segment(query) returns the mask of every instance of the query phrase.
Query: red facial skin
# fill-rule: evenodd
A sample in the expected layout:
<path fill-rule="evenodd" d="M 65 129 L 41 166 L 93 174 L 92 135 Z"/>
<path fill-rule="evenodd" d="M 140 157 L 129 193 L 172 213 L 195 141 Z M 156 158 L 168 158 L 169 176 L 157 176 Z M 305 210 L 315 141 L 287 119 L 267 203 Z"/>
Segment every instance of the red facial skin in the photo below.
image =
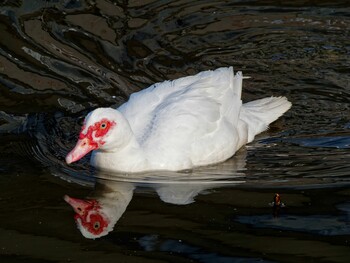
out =
<path fill-rule="evenodd" d="M 116 123 L 113 121 L 109 121 L 109 120 L 105 118 L 100 121 L 88 127 L 86 134 L 82 133 L 85 129 L 85 125 L 83 125 L 82 130 L 79 136 L 79 140 L 88 139 L 90 144 L 90 145 L 98 147 L 99 145 L 103 145 L 105 142 L 101 140 L 99 142 L 95 142 L 93 136 L 94 131 L 95 133 L 95 137 L 100 138 L 98 137 L 102 137 L 106 135 L 112 126 L 113 127 Z"/>
<path fill-rule="evenodd" d="M 69 164 L 78 160 L 85 156 L 88 153 L 93 150 L 95 150 L 105 144 L 105 141 L 103 141 L 103 137 L 110 131 L 110 129 L 116 125 L 116 123 L 105 118 L 89 126 L 85 135 L 83 132 L 86 128 L 84 124 L 79 136 L 79 139 L 74 149 L 68 154 L 65 161 Z"/>
<path fill-rule="evenodd" d="M 108 225 L 109 222 L 101 215 L 100 208 L 101 208 L 97 200 L 92 199 L 90 200 L 83 200 L 70 197 L 66 195 L 63 199 L 69 204 L 70 204 L 76 213 L 74 217 L 76 223 L 79 219 L 82 226 L 93 235 L 97 235 L 101 234 Z"/>

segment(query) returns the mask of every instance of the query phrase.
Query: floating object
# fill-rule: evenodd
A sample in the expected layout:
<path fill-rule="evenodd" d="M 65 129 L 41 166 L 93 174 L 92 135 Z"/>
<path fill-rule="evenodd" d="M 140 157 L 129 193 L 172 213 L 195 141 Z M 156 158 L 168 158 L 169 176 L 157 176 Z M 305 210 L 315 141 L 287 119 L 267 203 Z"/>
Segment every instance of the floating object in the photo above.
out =
<path fill-rule="evenodd" d="M 242 104 L 241 97 L 243 77 L 241 71 L 234 75 L 233 68 L 220 68 L 214 71 L 205 71 L 196 75 L 155 84 L 148 88 L 131 95 L 130 99 L 116 110 L 111 108 L 98 108 L 87 115 L 75 148 L 67 155 L 66 160 L 68 164 L 77 161 L 92 150 L 91 164 L 98 168 L 111 171 L 131 173 L 158 170 L 170 170 L 175 171 L 222 162 L 228 159 L 240 148 L 254 139 L 255 135 L 266 130 L 269 124 L 274 121 L 291 107 L 291 103 L 284 97 L 269 97 Z"/>

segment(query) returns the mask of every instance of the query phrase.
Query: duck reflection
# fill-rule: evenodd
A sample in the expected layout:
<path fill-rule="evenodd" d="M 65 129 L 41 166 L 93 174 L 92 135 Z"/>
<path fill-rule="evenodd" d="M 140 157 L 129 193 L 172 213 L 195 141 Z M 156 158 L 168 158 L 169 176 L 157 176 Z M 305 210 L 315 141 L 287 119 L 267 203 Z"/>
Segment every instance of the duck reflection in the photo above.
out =
<path fill-rule="evenodd" d="M 179 172 L 171 172 L 135 174 L 127 176 L 102 172 L 96 174 L 97 179 L 93 193 L 85 199 L 79 199 L 68 196 L 64 196 L 64 200 L 71 205 L 76 214 L 74 217 L 78 228 L 84 237 L 92 239 L 98 238 L 107 235 L 114 227 L 117 222 L 125 211 L 132 198 L 134 191 L 137 187 L 150 188 L 155 190 L 163 202 L 179 205 L 186 205 L 192 203 L 197 195 L 210 189 L 240 184 L 246 182 L 241 178 L 245 176 L 243 172 L 245 165 L 245 151 L 241 151 L 238 155 L 223 163 L 208 167 L 199 168 L 193 171 Z"/>
<path fill-rule="evenodd" d="M 114 226 L 125 211 L 132 198 L 134 189 L 134 184 L 121 182 L 108 182 L 108 184 L 99 182 L 96 185 L 96 189 L 91 196 L 84 199 L 73 198 L 67 195 L 64 196 L 64 200 L 71 205 L 76 214 L 74 217 L 78 228 L 84 237 L 93 239 L 101 237 L 106 235 L 113 230 Z"/>

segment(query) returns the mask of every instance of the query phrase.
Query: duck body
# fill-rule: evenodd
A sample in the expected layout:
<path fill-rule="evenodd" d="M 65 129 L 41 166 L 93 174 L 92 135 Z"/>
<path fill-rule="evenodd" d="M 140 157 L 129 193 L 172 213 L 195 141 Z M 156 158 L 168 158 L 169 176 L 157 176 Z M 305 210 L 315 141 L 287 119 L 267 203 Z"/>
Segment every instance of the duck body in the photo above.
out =
<path fill-rule="evenodd" d="M 233 68 L 229 67 L 210 71 L 205 71 L 195 75 L 155 84 L 146 89 L 131 95 L 129 100 L 117 109 L 105 108 L 96 109 L 87 116 L 77 145 L 67 156 L 66 161 L 70 163 L 79 159 L 92 149 L 91 164 L 98 168 L 121 172 L 139 172 L 155 170 L 182 170 L 221 162 L 231 157 L 240 148 L 254 139 L 255 135 L 267 129 L 269 124 L 275 120 L 291 107 L 291 103 L 284 97 L 270 97 L 242 104 L 241 95 L 243 77 L 241 71 L 234 75 Z M 101 136 L 98 130 L 87 136 L 92 127 L 97 127 L 103 119 L 109 122 L 108 131 Z M 87 138 L 95 145 L 90 149 L 81 149 L 81 138 Z"/>

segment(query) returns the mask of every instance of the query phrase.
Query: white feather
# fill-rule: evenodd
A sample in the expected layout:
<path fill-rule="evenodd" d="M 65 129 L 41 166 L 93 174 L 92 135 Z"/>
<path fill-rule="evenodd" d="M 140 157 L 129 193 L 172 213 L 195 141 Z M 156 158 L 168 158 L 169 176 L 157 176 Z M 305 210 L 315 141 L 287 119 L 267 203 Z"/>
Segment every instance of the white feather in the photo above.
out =
<path fill-rule="evenodd" d="M 130 100 L 118 108 L 114 117 L 110 109 L 98 109 L 98 114 L 93 112 L 88 116 L 87 123 L 93 123 L 99 120 L 105 111 L 108 118 L 114 118 L 117 123 L 116 127 L 112 130 L 105 148 L 103 147 L 94 152 L 91 162 L 95 166 L 104 169 L 127 172 L 137 172 L 151 170 L 179 170 L 221 162 L 229 158 L 243 145 L 253 140 L 255 135 L 265 130 L 271 122 L 275 120 L 291 107 L 291 103 L 284 97 L 274 97 L 253 101 L 242 105 L 241 97 L 243 77 L 241 71 L 234 75 L 232 67 L 228 68 L 220 68 L 214 71 L 207 71 L 191 76 L 155 84 L 148 88 L 131 95 Z"/>

